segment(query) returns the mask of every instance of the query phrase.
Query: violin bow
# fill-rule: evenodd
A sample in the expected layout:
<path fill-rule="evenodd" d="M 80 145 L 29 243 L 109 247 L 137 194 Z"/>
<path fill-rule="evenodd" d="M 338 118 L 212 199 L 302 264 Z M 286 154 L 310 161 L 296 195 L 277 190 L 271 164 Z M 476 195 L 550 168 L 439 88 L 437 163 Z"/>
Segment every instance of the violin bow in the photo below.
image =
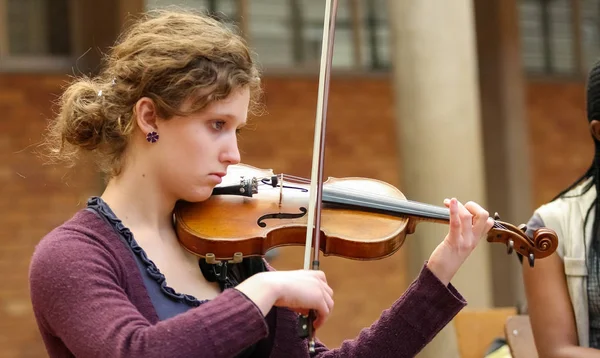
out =
<path fill-rule="evenodd" d="M 313 149 L 310 194 L 309 198 L 304 263 L 304 269 L 318 270 L 320 265 L 319 258 L 321 213 L 322 201 L 322 188 L 326 122 L 328 98 L 335 32 L 335 22 L 339 0 L 326 0 L 324 18 L 318 93 Z M 311 310 L 308 316 L 300 316 L 300 336 L 309 338 L 309 350 L 312 354 L 315 350 L 313 322 L 316 314 Z M 315 227 L 310 231 L 311 223 Z"/>

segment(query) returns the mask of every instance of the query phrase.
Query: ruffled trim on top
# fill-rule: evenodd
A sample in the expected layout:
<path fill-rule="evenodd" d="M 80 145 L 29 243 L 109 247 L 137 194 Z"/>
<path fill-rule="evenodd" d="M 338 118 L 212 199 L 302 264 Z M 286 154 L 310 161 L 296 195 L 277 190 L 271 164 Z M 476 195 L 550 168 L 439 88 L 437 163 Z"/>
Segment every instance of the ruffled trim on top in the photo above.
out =
<path fill-rule="evenodd" d="M 95 210 L 106 218 L 113 227 L 126 241 L 134 253 L 146 267 L 146 271 L 157 283 L 164 294 L 174 301 L 181 302 L 193 307 L 196 307 L 203 303 L 208 302 L 208 300 L 199 300 L 195 297 L 191 295 L 179 293 L 167 285 L 165 276 L 160 271 L 153 261 L 148 258 L 146 253 L 138 244 L 134 238 L 132 232 L 121 222 L 110 208 L 107 203 L 103 201 L 100 197 L 91 197 L 87 203 L 87 207 Z"/>

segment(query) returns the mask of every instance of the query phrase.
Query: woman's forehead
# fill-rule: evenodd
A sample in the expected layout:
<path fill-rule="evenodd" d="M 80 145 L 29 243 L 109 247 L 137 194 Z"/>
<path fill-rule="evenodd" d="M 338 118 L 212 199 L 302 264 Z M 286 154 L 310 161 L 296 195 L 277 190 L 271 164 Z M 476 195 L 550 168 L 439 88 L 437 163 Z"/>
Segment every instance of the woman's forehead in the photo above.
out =
<path fill-rule="evenodd" d="M 224 117 L 229 117 L 236 120 L 245 121 L 247 115 L 250 97 L 248 88 L 242 88 L 232 92 L 228 97 L 220 100 L 211 102 L 198 113 L 203 114 L 217 115 Z M 183 110 L 190 109 L 198 98 L 199 97 L 191 97 L 183 103 Z"/>

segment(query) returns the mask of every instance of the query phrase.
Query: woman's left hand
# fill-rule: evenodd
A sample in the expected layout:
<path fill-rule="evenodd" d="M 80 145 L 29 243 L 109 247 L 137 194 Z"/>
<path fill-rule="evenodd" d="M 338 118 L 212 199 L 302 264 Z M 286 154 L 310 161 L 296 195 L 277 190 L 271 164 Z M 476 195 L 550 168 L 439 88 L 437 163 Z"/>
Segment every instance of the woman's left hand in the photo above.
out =
<path fill-rule="evenodd" d="M 475 202 L 469 202 L 464 205 L 460 203 L 456 198 L 443 200 L 445 205 L 450 211 L 450 220 L 448 233 L 442 242 L 436 248 L 431 255 L 427 263 L 427 267 L 441 280 L 447 286 L 458 270 L 475 248 L 479 242 L 488 232 L 494 224 L 494 220 L 490 217 L 488 212 Z"/>

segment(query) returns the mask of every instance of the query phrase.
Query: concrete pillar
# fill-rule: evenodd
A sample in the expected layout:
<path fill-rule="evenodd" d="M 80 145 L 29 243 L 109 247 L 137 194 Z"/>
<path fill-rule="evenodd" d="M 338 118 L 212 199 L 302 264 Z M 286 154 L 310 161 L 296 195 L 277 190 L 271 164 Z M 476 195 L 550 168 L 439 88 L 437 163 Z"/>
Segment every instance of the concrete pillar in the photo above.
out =
<path fill-rule="evenodd" d="M 8 22 L 7 19 L 7 4 L 6 0 L 0 0 L 0 56 L 5 56 L 9 54 Z"/>
<path fill-rule="evenodd" d="M 77 73 L 94 74 L 99 70 L 102 57 L 108 47 L 112 46 L 118 34 L 118 23 L 117 0 L 107 0 L 103 1 L 87 0 L 71 0 L 71 10 L 72 46 L 74 54 L 77 58 L 77 64 L 76 69 Z"/>
<path fill-rule="evenodd" d="M 486 168 L 487 199 L 490 211 L 498 211 L 502 220 L 518 225 L 527 222 L 533 212 L 528 128 L 526 118 L 525 88 L 521 49 L 517 0 L 474 0 L 476 19 L 481 107 Z M 525 298 L 520 264 L 514 255 L 508 256 L 504 247 L 492 246 L 491 253 L 494 306 L 500 307 L 521 305 L 525 303 Z"/>
<path fill-rule="evenodd" d="M 486 206 L 484 159 L 480 117 L 475 28 L 472 1 L 460 0 L 449 2 L 433 0 L 395 0 L 389 2 L 394 85 L 397 112 L 398 148 L 400 153 L 402 173 L 401 189 L 408 199 L 434 204 L 441 205 L 444 198 L 453 196 L 464 202 L 472 200 Z M 452 282 L 468 301 L 471 308 L 489 308 L 492 304 L 489 255 L 489 244 L 484 240 L 466 262 Z M 412 236 L 407 239 L 408 261 L 410 277 L 415 277 L 424 262 L 447 233 L 448 225 L 420 223 Z M 458 357 L 455 331 L 450 323 L 418 357 Z"/>
<path fill-rule="evenodd" d="M 78 58 L 77 63 L 77 71 L 84 73 L 97 73 L 102 58 L 108 47 L 112 46 L 123 29 L 141 13 L 145 10 L 145 0 L 106 0 L 102 1 L 88 0 L 71 0 L 71 26 L 73 30 L 72 47 L 74 52 Z"/>
<path fill-rule="evenodd" d="M 119 22 L 119 31 L 125 28 L 129 22 L 135 20 L 138 15 L 146 10 L 146 0 L 118 0 Z"/>

